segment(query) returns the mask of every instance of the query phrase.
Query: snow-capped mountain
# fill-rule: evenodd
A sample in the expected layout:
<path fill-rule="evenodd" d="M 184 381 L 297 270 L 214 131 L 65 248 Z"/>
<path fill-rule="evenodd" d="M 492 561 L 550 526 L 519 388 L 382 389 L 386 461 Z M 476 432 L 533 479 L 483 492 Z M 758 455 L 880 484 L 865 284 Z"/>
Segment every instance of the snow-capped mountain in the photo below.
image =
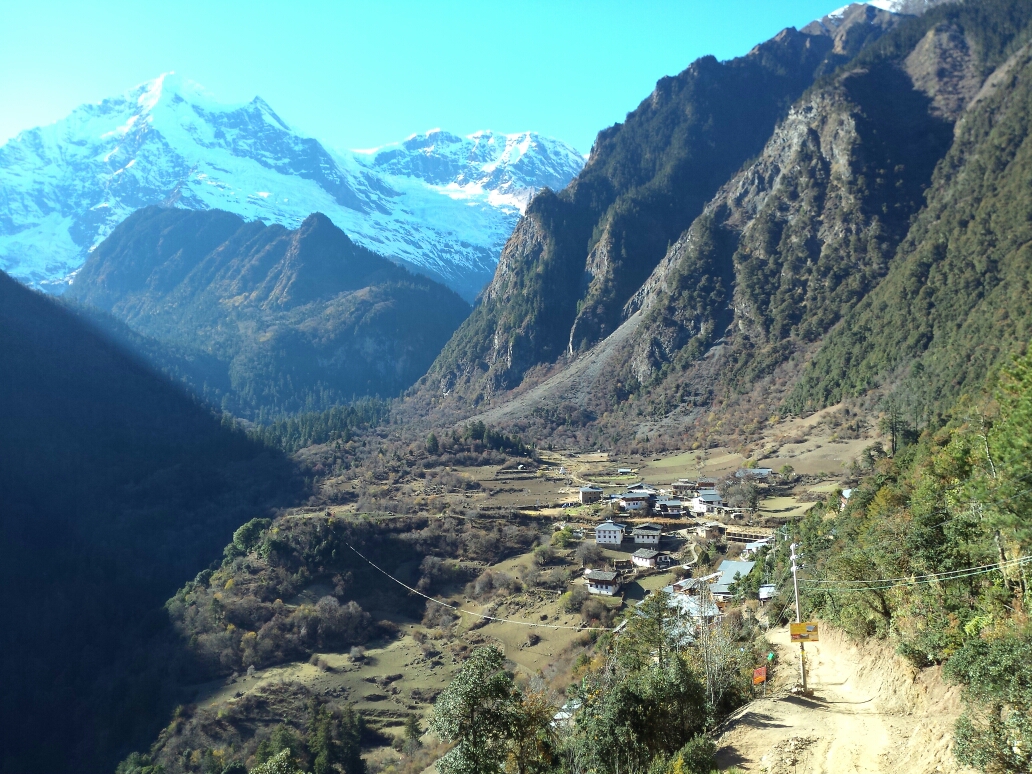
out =
<path fill-rule="evenodd" d="M 949 2 L 954 2 L 958 0 L 866 0 L 865 4 L 875 8 L 897 14 L 919 15 L 933 7 Z M 832 12 L 827 16 L 833 19 L 840 18 L 845 11 L 852 6 L 848 5 Z"/>
<path fill-rule="evenodd" d="M 80 107 L 55 124 L 23 132 L 0 148 L 0 268 L 26 283 L 60 292 L 91 250 L 127 216 L 140 207 L 161 203 L 195 209 L 219 208 L 242 216 L 296 228 L 311 212 L 322 212 L 361 245 L 438 278 L 471 300 L 492 274 L 501 249 L 532 192 L 542 187 L 563 188 L 583 166 L 584 157 L 564 143 L 532 133 L 501 135 L 483 131 L 464 138 L 436 130 L 373 150 L 335 152 L 293 130 L 260 97 L 242 105 L 221 104 L 199 86 L 170 72 L 119 97 Z"/>

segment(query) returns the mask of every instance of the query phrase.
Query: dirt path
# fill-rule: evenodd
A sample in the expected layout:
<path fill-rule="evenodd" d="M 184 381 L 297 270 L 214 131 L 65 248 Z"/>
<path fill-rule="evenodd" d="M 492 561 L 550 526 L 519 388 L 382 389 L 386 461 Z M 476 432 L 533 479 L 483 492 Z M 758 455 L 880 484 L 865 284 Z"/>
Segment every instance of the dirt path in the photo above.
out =
<path fill-rule="evenodd" d="M 732 721 L 719 739 L 721 767 L 736 765 L 747 771 L 765 771 L 769 774 L 841 774 L 947 772 L 963 772 L 952 757 L 950 728 L 959 708 L 954 690 L 911 669 L 883 646 L 866 652 L 838 636 L 830 635 L 823 642 L 807 645 L 809 687 L 815 692 L 812 699 L 786 695 L 787 682 L 795 682 L 799 654 L 784 628 L 767 636 L 780 650 L 782 681 L 774 691 L 779 697 L 753 702 Z"/>

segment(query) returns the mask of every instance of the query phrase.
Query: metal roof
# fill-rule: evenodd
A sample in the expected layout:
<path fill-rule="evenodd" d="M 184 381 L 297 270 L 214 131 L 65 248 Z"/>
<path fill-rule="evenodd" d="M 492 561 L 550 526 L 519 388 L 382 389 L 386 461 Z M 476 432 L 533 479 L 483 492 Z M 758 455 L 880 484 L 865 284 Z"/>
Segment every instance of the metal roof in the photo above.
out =
<path fill-rule="evenodd" d="M 730 593 L 729 588 L 734 581 L 736 573 L 742 578 L 745 578 L 752 570 L 756 562 L 749 561 L 723 560 L 718 568 L 722 576 L 711 586 L 711 592 L 719 594 L 726 594 Z"/>
<path fill-rule="evenodd" d="M 591 570 L 593 571 L 587 573 L 585 577 L 590 581 L 603 582 L 611 582 L 615 580 L 617 576 L 617 572 Z"/>

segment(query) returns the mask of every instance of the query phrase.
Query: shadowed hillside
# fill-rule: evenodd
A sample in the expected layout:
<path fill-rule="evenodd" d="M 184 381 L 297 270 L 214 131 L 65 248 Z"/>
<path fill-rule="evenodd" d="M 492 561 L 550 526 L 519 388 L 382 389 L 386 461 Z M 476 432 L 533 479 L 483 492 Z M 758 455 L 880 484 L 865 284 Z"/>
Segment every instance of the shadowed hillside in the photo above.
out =
<path fill-rule="evenodd" d="M 137 333 L 194 353 L 193 364 L 208 367 L 202 380 L 195 376 L 189 382 L 211 402 L 239 416 L 263 419 L 286 413 L 321 410 L 366 394 L 390 397 L 411 385 L 425 370 L 470 309 L 457 294 L 432 280 L 416 275 L 355 244 L 323 215 L 313 214 L 296 230 L 248 221 L 230 213 L 150 207 L 133 213 L 91 254 L 67 294 L 71 299 L 110 314 Z"/>
<path fill-rule="evenodd" d="M 172 591 L 215 559 L 239 523 L 301 496 L 302 486 L 288 460 L 230 428 L 186 393 L 54 301 L 29 290 L 0 273 L 0 428 L 0 586 L 5 619 L 1 634 L 3 694 L 0 703 L 4 732 L 0 746 L 0 770 L 7 772 L 108 771 L 124 747 L 150 735 L 174 697 L 165 690 L 177 657 L 162 604 Z"/>

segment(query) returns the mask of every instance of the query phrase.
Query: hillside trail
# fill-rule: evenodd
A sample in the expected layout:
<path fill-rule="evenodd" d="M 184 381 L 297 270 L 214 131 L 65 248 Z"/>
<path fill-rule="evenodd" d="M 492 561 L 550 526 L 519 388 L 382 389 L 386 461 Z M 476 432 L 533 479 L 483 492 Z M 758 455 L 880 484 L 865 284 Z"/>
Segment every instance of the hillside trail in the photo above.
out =
<path fill-rule="evenodd" d="M 960 710 L 958 688 L 942 684 L 940 674 L 916 671 L 883 643 L 860 647 L 836 632 L 822 632 L 822 642 L 807 644 L 808 684 L 813 691 L 813 698 L 789 695 L 786 688 L 798 679 L 798 646 L 789 644 L 788 628 L 770 632 L 768 638 L 779 650 L 781 680 L 771 689 L 775 698 L 757 700 L 736 714 L 718 739 L 718 761 L 722 767 L 737 766 L 746 771 L 773 774 L 859 774 L 877 773 L 972 772 L 956 763 L 952 753 L 952 725 Z"/>

